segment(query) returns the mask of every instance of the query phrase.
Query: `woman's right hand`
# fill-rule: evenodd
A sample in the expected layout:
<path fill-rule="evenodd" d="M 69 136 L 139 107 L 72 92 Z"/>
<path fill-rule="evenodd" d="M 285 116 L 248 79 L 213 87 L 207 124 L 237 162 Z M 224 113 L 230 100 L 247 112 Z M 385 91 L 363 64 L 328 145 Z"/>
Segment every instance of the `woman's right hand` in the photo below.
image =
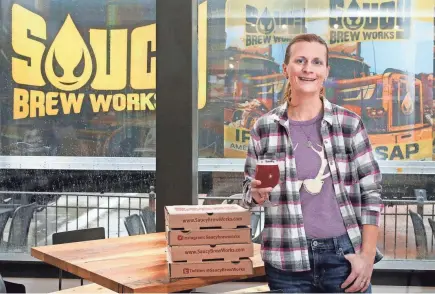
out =
<path fill-rule="evenodd" d="M 251 195 L 255 202 L 261 205 L 267 200 L 269 199 L 269 194 L 273 189 L 272 187 L 262 188 L 257 188 L 257 186 L 261 185 L 261 181 L 259 180 L 255 180 L 255 179 L 251 181 Z"/>

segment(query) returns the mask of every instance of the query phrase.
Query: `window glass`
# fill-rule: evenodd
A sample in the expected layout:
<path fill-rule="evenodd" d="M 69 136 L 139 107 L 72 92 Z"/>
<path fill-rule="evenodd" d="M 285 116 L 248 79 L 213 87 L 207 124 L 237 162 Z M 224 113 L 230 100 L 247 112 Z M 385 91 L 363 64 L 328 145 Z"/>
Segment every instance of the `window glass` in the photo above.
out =
<path fill-rule="evenodd" d="M 152 157 L 155 153 L 155 110 L 156 103 L 155 84 L 156 51 L 155 30 L 155 1 L 68 1 L 11 1 L 2 0 L 2 28 L 1 37 L 2 57 L 0 63 L 0 72 L 2 76 L 1 125 L 0 155 L 45 156 L 133 156 Z"/>
<path fill-rule="evenodd" d="M 360 115 L 365 125 L 383 174 L 383 197 L 386 202 L 378 246 L 390 258 L 417 258 L 416 237 L 409 210 L 421 212 L 427 234 L 427 242 L 431 244 L 433 234 L 428 223 L 428 218 L 434 218 L 433 203 L 435 193 L 432 179 L 435 172 L 434 153 L 433 109 L 434 105 L 433 91 L 434 51 L 434 24 L 433 3 L 424 0 L 408 1 L 401 0 L 383 1 L 347 0 L 298 1 L 292 0 L 273 1 L 255 0 L 210 0 L 202 2 L 207 4 L 207 26 L 206 105 L 199 111 L 200 177 L 202 185 L 201 196 L 205 203 L 215 204 L 229 201 L 217 197 L 240 197 L 244 163 L 252 126 L 258 118 L 281 104 L 286 83 L 282 70 L 287 45 L 294 36 L 303 33 L 314 33 L 320 36 L 328 43 L 330 72 L 324 85 L 327 99 Z M 414 189 L 425 189 L 424 206 L 416 206 L 420 194 Z M 261 229 L 261 222 L 254 235 L 258 236 Z"/>
<path fill-rule="evenodd" d="M 156 153 L 155 109 L 156 105 L 156 23 L 155 0 L 114 1 L 110 0 L 0 0 L 0 157 L 0 253 L 15 254 L 28 254 L 30 246 L 51 244 L 53 233 L 102 226 L 108 238 L 134 234 L 139 227 L 154 219 L 155 199 L 155 174 L 151 165 Z M 142 217 L 150 209 L 151 218 Z M 137 157 L 146 157 L 138 164 Z"/>

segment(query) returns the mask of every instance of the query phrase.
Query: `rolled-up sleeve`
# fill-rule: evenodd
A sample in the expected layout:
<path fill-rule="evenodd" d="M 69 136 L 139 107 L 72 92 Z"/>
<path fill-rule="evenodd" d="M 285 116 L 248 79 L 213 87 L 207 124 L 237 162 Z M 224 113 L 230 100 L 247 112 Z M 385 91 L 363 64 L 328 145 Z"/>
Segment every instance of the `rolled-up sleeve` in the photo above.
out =
<path fill-rule="evenodd" d="M 383 209 L 383 202 L 381 196 L 382 186 L 381 188 L 382 177 L 378 163 L 374 156 L 369 138 L 363 122 L 360 120 L 358 125 L 352 136 L 353 160 L 356 166 L 360 184 L 361 196 L 361 224 L 363 225 L 367 224 L 380 226 L 380 216 Z"/>
<path fill-rule="evenodd" d="M 256 123 L 250 133 L 250 137 L 244 168 L 243 194 L 243 198 L 242 205 L 247 208 L 256 206 L 256 204 L 252 201 L 252 197 L 250 191 L 250 182 L 254 179 L 255 175 L 256 165 L 258 158 L 260 142 L 260 138 L 256 130 Z"/>

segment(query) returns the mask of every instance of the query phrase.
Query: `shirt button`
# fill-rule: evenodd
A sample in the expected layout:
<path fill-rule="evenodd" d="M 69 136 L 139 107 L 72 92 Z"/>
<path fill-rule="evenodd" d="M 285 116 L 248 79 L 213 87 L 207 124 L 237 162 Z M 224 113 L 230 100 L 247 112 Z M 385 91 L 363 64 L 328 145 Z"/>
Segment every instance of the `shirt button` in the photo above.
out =
<path fill-rule="evenodd" d="M 328 140 L 324 140 L 324 144 L 328 144 L 330 142 Z"/>
<path fill-rule="evenodd" d="M 328 162 L 330 163 L 329 164 L 332 166 L 334 163 L 332 160 Z"/>

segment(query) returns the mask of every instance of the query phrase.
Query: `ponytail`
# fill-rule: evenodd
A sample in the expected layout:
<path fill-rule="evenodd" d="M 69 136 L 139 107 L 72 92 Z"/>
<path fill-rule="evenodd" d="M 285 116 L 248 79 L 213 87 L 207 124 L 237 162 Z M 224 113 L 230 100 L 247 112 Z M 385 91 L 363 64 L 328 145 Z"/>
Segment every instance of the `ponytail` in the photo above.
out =
<path fill-rule="evenodd" d="M 326 93 L 325 94 L 325 89 L 322 85 L 322 87 L 320 91 L 320 97 L 323 98 L 325 97 Z"/>
<path fill-rule="evenodd" d="M 289 81 L 287 81 L 287 84 L 284 92 L 284 96 L 282 100 L 282 104 L 283 103 L 287 102 L 290 103 L 291 97 L 291 86 Z"/>

